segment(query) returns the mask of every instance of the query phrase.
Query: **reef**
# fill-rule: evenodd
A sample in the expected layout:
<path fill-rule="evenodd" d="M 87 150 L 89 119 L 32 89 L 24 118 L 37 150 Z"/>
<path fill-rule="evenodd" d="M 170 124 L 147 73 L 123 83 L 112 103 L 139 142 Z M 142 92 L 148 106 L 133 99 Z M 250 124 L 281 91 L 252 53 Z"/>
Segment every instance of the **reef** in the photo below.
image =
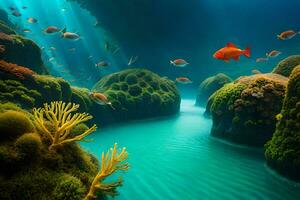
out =
<path fill-rule="evenodd" d="M 286 58 L 279 62 L 277 66 L 276 66 L 272 72 L 273 73 L 275 73 L 280 74 L 284 76 L 289 77 L 294 68 L 298 65 L 300 65 L 300 55 L 294 55 Z"/>
<path fill-rule="evenodd" d="M 0 159 L 1 163 L 0 168 L 0 199 L 25 199 L 46 199 L 83 199 L 89 188 L 98 169 L 98 160 L 91 155 L 85 152 L 75 143 L 69 143 L 59 146 L 55 150 L 49 150 L 50 138 L 44 131 L 37 129 L 33 115 L 12 103 L 0 104 Z M 55 127 L 55 124 L 50 124 L 46 119 L 43 124 L 49 128 Z"/>
<path fill-rule="evenodd" d="M 272 138 L 265 146 L 265 155 L 268 165 L 275 169 L 281 174 L 297 181 L 300 181 L 300 115 L 300 65 L 297 65 L 292 72 L 289 80 L 286 95 L 284 100 L 283 107 L 279 115 L 279 120 L 276 127 L 276 130 Z"/>
<path fill-rule="evenodd" d="M 0 61 L 0 78 L 1 76 L 0 85 L 0 102 L 4 103 L 7 102 L 12 102 L 21 106 L 24 108 L 29 109 L 43 105 L 43 103 L 54 101 L 56 100 L 69 101 L 71 97 L 72 93 L 70 86 L 67 81 L 61 78 L 57 78 L 45 75 L 38 75 L 29 69 L 24 67 L 18 66 L 14 64 L 8 63 L 4 61 Z"/>
<path fill-rule="evenodd" d="M 169 115 L 178 113 L 180 106 L 180 101 L 181 101 L 179 93 L 174 82 L 165 77 L 161 77 L 151 71 L 144 69 L 127 69 L 104 77 L 93 87 L 92 91 L 106 94 L 113 105 L 114 109 L 109 108 L 111 111 L 112 116 L 115 121 L 122 121 L 130 119 L 138 119 L 152 117 Z"/>
<path fill-rule="evenodd" d="M 5 46 L 5 48 L 4 52 L 0 53 L 1 55 L 1 59 L 9 63 L 11 63 L 16 64 L 21 66 L 25 66 L 30 69 L 39 74 L 49 74 L 49 73 L 42 60 L 41 53 L 41 51 L 37 44 L 31 40 L 30 40 L 19 35 L 17 35 L 13 33 L 9 34 L 8 29 L 4 32 L 0 32 L 0 44 Z M 10 27 L 0 23 L 0 29 L 6 28 L 6 29 Z"/>
<path fill-rule="evenodd" d="M 211 95 L 216 91 L 222 87 L 226 84 L 232 82 L 231 78 L 226 75 L 222 73 L 220 73 L 216 75 L 208 78 L 206 79 L 199 85 L 198 90 L 196 101 L 196 105 L 199 106 L 206 106 L 208 100 Z"/>
<path fill-rule="evenodd" d="M 98 164 L 98 160 L 94 157 L 81 149 L 81 147 L 75 141 L 84 141 L 84 137 L 96 130 L 96 124 L 89 128 L 85 123 L 93 117 L 86 113 L 77 113 L 79 106 L 78 104 L 59 102 L 52 102 L 40 108 L 34 108 L 32 113 L 25 110 L 12 103 L 8 103 L 0 104 L 0 199 L 15 200 L 21 199 L 28 200 L 52 199 L 61 200 L 70 199 L 74 200 L 91 199 L 105 199 L 105 195 L 115 196 L 117 193 L 116 188 L 122 185 L 122 179 L 106 183 L 105 179 L 117 171 L 122 170 L 128 170 L 129 164 L 125 161 L 129 155 L 124 147 L 119 154 L 116 143 L 113 149 L 102 155 L 101 165 Z"/>
<path fill-rule="evenodd" d="M 225 85 L 210 97 L 207 105 L 206 112 L 212 115 L 213 124 L 211 132 L 211 135 L 229 140 L 236 143 L 261 147 L 269 140 L 270 140 L 275 130 L 276 120 L 275 116 L 280 112 L 282 105 L 288 80 L 288 78 L 277 74 L 270 73 L 268 74 L 259 74 L 241 77 L 233 82 Z"/>

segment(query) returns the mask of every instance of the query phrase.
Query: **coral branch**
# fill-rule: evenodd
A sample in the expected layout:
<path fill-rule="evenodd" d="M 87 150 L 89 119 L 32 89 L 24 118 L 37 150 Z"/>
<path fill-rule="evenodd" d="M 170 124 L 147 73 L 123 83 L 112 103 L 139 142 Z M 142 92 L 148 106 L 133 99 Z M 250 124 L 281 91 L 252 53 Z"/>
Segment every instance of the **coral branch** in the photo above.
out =
<path fill-rule="evenodd" d="M 61 101 L 58 102 L 57 101 L 49 103 L 51 104 L 46 103 L 43 108 L 33 108 L 34 118 L 35 123 L 38 129 L 47 135 L 50 139 L 52 143 L 49 148 L 50 149 L 56 146 L 61 145 L 68 143 L 79 141 L 92 132 L 96 131 L 97 127 L 98 126 L 94 125 L 83 133 L 72 138 L 70 138 L 70 132 L 76 125 L 89 120 L 93 117 L 86 113 L 77 113 L 72 116 L 72 112 L 76 112 L 80 105 L 70 103 L 66 104 Z M 46 127 L 44 122 L 48 122 L 53 126 L 53 130 Z"/>
<path fill-rule="evenodd" d="M 109 183 L 103 183 L 106 177 L 110 176 L 112 174 L 117 171 L 124 171 L 128 170 L 129 166 L 128 162 L 124 163 L 124 162 L 128 157 L 128 153 L 124 147 L 120 153 L 117 152 L 117 144 L 115 143 L 113 148 L 110 149 L 106 154 L 102 153 L 102 157 L 101 168 L 99 172 L 94 179 L 91 186 L 89 191 L 84 200 L 89 200 L 96 199 L 96 194 L 99 190 L 105 194 L 109 195 L 114 196 L 117 194 L 116 189 L 117 187 L 122 185 L 122 180 L 120 177 L 117 181 Z"/>

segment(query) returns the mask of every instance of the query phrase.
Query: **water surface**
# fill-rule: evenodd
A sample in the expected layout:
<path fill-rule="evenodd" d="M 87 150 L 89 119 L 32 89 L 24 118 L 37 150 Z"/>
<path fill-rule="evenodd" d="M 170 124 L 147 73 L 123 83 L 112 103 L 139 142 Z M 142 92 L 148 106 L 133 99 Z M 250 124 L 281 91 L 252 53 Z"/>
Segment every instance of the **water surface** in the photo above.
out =
<path fill-rule="evenodd" d="M 214 200 L 235 199 L 259 199 L 282 200 L 293 200 L 300 199 L 300 187 L 275 175 L 266 167 L 262 150 L 244 148 L 225 143 L 210 136 L 211 120 L 201 116 L 205 109 L 194 107 L 194 101 L 187 100 L 183 100 L 180 114 L 175 117 L 138 122 L 134 122 L 103 129 L 99 129 L 98 133 L 93 134 L 92 137 L 95 141 L 91 143 L 82 143 L 83 147 L 92 153 L 100 157 L 101 152 L 112 146 L 114 142 L 118 142 L 119 146 L 126 146 L 129 153 L 129 162 L 131 166 L 130 170 L 124 175 L 124 185 L 119 189 L 120 195 L 115 199 L 126 200 L 141 199 L 145 200 L 168 199 L 210 199 Z"/>

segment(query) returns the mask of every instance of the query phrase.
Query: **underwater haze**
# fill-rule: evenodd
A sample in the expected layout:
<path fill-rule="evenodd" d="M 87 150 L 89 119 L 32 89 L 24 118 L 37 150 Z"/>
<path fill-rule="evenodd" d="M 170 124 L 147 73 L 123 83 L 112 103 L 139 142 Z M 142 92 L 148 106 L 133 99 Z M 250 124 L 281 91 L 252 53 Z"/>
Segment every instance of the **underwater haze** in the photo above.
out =
<path fill-rule="evenodd" d="M 300 200 L 300 0 L 108 0 L 0 0 L 0 200 L 92 200 L 96 199 L 137 200 L 192 200 L 196 199 L 223 200 Z"/>
<path fill-rule="evenodd" d="M 95 80 L 104 75 L 125 68 L 130 57 L 139 56 L 136 66 L 150 69 L 156 72 L 169 77 L 174 80 L 177 76 L 189 76 L 194 82 L 194 86 L 206 77 L 222 71 L 232 77 L 237 77 L 241 75 L 250 74 L 253 69 L 257 69 L 263 72 L 269 72 L 276 64 L 280 58 L 273 59 L 266 63 L 256 63 L 255 58 L 264 57 L 266 53 L 275 49 L 283 52 L 281 58 L 285 56 L 295 54 L 300 51 L 299 43 L 300 37 L 295 38 L 291 41 L 280 41 L 275 36 L 285 30 L 294 29 L 299 32 L 299 10 L 300 2 L 296 0 L 285 1 L 281 0 L 270 1 L 266 0 L 240 1 L 235 0 L 219 1 L 201 1 L 191 0 L 184 2 L 178 0 L 148 1 L 127 0 L 121 1 L 92 0 L 78 1 L 90 11 L 83 9 L 73 0 L 69 1 L 61 0 L 48 1 L 30 0 L 21 1 L 13 0 L 2 0 L 0 8 L 7 10 L 10 6 L 14 5 L 19 8 L 23 5 L 29 6 L 25 13 L 19 18 L 9 16 L 12 21 L 25 28 L 32 29 L 32 33 L 25 33 L 27 37 L 35 39 L 41 47 L 47 48 L 59 46 L 56 51 L 51 54 L 47 53 L 50 58 L 55 53 L 59 58 L 58 64 L 66 65 L 71 75 L 65 75 L 62 69 L 53 66 L 53 71 L 62 76 L 79 83 L 86 84 L 83 79 L 89 78 Z M 240 62 L 232 61 L 228 64 L 212 58 L 213 53 L 219 48 L 225 46 L 227 42 L 232 42 L 242 49 L 250 45 L 252 54 L 250 59 L 242 58 Z M 78 32 L 83 39 L 75 43 L 67 42 L 55 37 L 47 37 L 40 31 L 50 25 L 64 27 L 71 31 Z M 109 41 L 119 46 L 121 50 L 116 56 L 107 56 L 104 52 L 104 42 Z M 177 58 L 183 58 L 189 62 L 191 66 L 184 70 L 171 68 L 169 61 Z M 108 60 L 112 64 L 109 69 L 98 71 L 94 70 L 94 64 L 101 60 Z M 34 17 L 38 19 L 38 24 L 22 23 L 29 17 Z M 76 48 L 80 56 L 76 56 L 67 50 L 72 48 Z M 100 27 L 94 27 L 96 20 L 100 23 Z M 189 93 L 190 88 L 183 88 Z M 92 60 L 87 58 L 93 56 Z"/>

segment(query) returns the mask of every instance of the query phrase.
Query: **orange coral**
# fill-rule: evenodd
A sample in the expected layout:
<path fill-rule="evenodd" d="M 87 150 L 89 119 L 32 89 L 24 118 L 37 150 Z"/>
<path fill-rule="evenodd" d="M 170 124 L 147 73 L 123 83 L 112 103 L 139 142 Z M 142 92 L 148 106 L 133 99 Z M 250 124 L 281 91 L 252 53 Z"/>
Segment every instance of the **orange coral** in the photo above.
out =
<path fill-rule="evenodd" d="M 31 77 L 36 73 L 28 68 L 24 67 L 11 63 L 9 63 L 3 60 L 0 60 L 0 71 L 13 75 L 22 80 L 26 79 L 26 77 Z"/>

